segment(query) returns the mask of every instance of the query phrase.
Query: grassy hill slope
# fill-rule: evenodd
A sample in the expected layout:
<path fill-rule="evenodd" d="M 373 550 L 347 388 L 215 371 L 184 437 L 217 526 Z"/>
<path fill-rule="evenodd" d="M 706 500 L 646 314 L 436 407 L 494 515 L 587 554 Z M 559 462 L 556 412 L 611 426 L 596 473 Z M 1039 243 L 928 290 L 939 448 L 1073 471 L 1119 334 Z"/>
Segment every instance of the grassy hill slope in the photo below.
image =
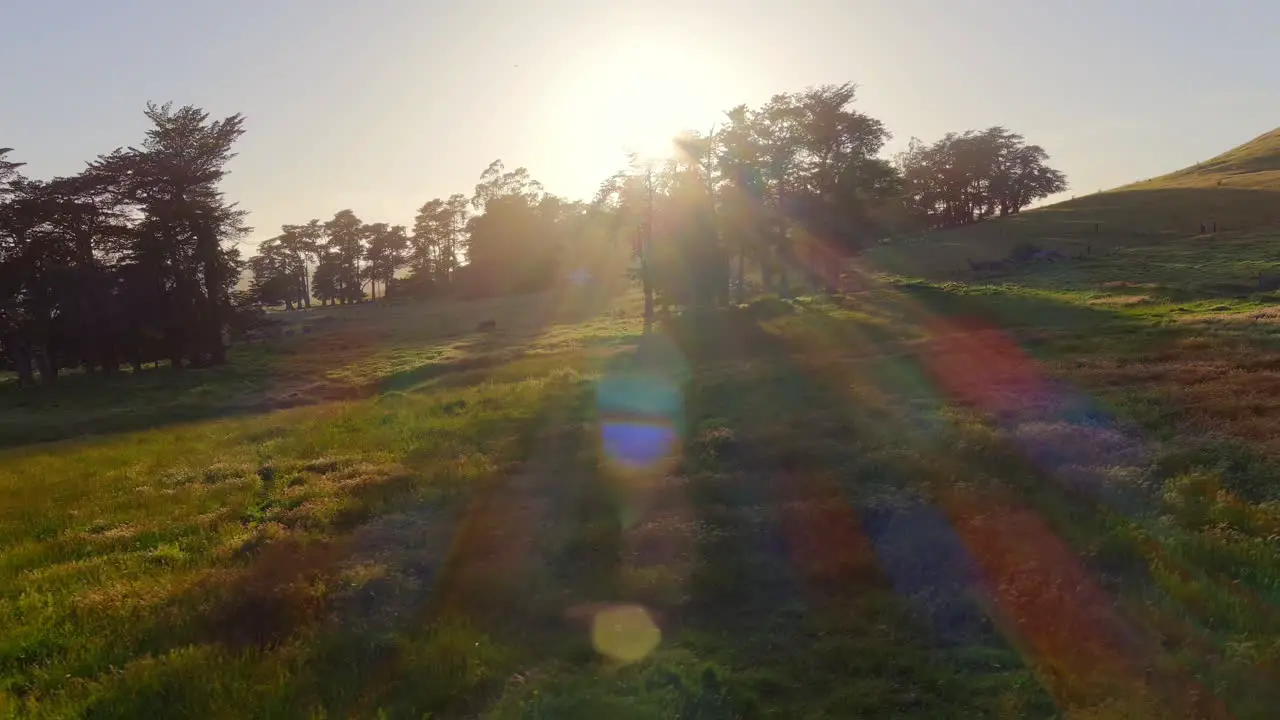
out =
<path fill-rule="evenodd" d="M 1225 187 L 1280 191 L 1280 127 L 1229 151 L 1202 163 L 1156 178 L 1120 188 L 1115 192 L 1150 189 Z"/>
<path fill-rule="evenodd" d="M 1202 163 L 1164 175 L 973 226 L 934 233 L 914 241 L 877 249 L 869 258 L 877 268 L 893 272 L 941 277 L 967 271 L 966 258 L 977 260 L 1003 258 L 1019 243 L 1032 243 L 1072 254 L 1104 251 L 1117 246 L 1132 246 L 1207 234 L 1247 231 L 1256 233 L 1280 227 L 1280 128 Z"/>

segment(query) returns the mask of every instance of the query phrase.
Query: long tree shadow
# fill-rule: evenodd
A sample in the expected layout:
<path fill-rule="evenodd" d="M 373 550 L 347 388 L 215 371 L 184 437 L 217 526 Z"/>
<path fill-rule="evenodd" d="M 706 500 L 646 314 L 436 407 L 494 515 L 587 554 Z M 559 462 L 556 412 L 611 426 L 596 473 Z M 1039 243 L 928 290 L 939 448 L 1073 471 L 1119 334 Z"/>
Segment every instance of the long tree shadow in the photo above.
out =
<path fill-rule="evenodd" d="M 975 305 L 949 305 L 950 316 L 967 322 L 939 321 L 932 311 L 917 314 L 933 333 L 912 356 L 849 361 L 848 344 L 880 342 L 848 322 L 833 342 L 803 342 L 813 334 L 780 332 L 733 314 L 671 328 L 694 369 L 687 397 L 695 435 L 685 453 L 695 506 L 708 527 L 692 584 L 694 625 L 720 628 L 705 646 L 742 670 L 740 692 L 761 695 L 774 687 L 773 707 L 841 715 L 868 713 L 929 716 L 946 713 L 1035 715 L 1108 707 L 1132 716 L 1155 716 L 1189 702 L 1210 717 L 1222 710 L 1183 669 L 1139 670 L 1160 652 L 1154 629 L 1117 610 L 1100 585 L 1120 575 L 1141 586 L 1146 568 L 1138 547 L 1116 538 L 1143 497 L 1079 470 L 1136 461 L 1133 429 L 1021 361 L 975 323 Z M 1045 316 L 1091 330 L 1105 318 L 1069 308 Z M 725 365 L 724 350 L 772 360 L 749 368 Z M 990 417 L 995 431 L 962 424 L 967 412 Z M 1078 547 L 1102 538 L 1107 552 L 1087 558 Z M 777 685 L 805 686 L 805 698 L 775 694 Z M 904 684 L 929 691 L 900 694 L 870 691 Z M 1073 600 L 1051 589 L 1063 584 L 1077 589 Z M 766 671 L 748 657 L 778 658 Z"/>
<path fill-rule="evenodd" d="M 998 636 L 972 591 L 978 574 L 950 525 L 924 501 L 909 464 L 894 456 L 908 448 L 880 447 L 888 418 L 865 397 L 846 400 L 848 387 L 805 366 L 781 340 L 746 317 L 720 317 L 715 327 L 677 328 L 687 353 L 703 358 L 729 346 L 773 361 L 751 371 L 723 372 L 696 364 L 689 397 L 690 427 L 702 427 L 684 462 L 692 477 L 694 504 L 710 531 L 700 544 L 692 610 L 703 627 L 716 629 L 707 647 L 741 669 L 744 691 L 762 698 L 763 705 L 779 717 L 810 713 L 832 716 L 879 715 L 928 717 L 982 715 L 1003 704 L 1040 717 L 1049 712 L 1046 697 L 1029 684 L 1030 674 Z"/>
<path fill-rule="evenodd" d="M 274 341 L 232 344 L 228 366 L 175 371 L 165 367 L 120 373 L 111 377 L 69 371 L 48 387 L 19 388 L 15 382 L 0 382 L 0 448 L 90 436 L 99 437 L 219 418 L 250 415 L 306 405 L 363 398 L 385 392 L 402 390 L 448 375 L 488 369 L 520 357 L 527 341 L 557 324 L 576 323 L 598 316 L 611 302 L 609 293 L 564 290 L 527 297 L 500 298 L 436 305 L 421 303 L 385 307 L 359 306 L 315 310 L 287 319 L 288 336 Z M 417 365 L 380 375 L 334 378 L 333 371 L 372 360 L 392 346 L 413 348 L 422 359 Z M 498 332 L 477 332 L 477 320 L 496 320 Z M 630 338 L 612 338 L 613 345 L 626 345 Z"/>
<path fill-rule="evenodd" d="M 287 515 L 245 516 L 246 529 L 260 528 L 226 564 L 153 615 L 153 624 L 100 658 L 102 667 L 79 669 L 90 677 L 139 657 L 169 658 L 183 647 L 220 665 L 240 663 L 282 673 L 282 682 L 240 697 L 244 714 L 277 713 L 283 716 L 406 716 L 475 710 L 504 685 L 510 675 L 550 648 L 560 655 L 589 652 L 591 644 L 570 609 L 612 587 L 617 564 L 618 515 L 606 488 L 596 481 L 589 381 L 549 381 L 544 405 L 532 418 L 498 416 L 473 429 L 477 437 L 516 438 L 490 476 L 459 499 L 422 494 L 424 478 L 405 476 L 382 483 L 346 481 L 341 467 L 319 468 L 355 490 L 354 507 L 332 519 L 335 525 L 292 528 Z M 89 717 L 134 717 L 175 707 L 207 717 L 226 700 L 178 667 L 158 664 L 149 675 L 137 673 L 116 678 L 85 713 Z M 292 478 L 274 476 L 268 482 L 285 487 Z M 403 462 L 411 474 L 416 461 L 410 456 Z"/>

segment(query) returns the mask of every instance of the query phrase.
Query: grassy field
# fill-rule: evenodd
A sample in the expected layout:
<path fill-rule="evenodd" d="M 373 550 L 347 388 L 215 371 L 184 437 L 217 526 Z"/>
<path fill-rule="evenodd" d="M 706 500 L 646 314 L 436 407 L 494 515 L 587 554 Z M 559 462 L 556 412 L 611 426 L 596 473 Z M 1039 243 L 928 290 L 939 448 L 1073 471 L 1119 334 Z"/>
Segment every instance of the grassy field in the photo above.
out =
<path fill-rule="evenodd" d="M 284 315 L 296 332 L 278 341 L 236 347 L 230 368 L 174 373 L 161 369 L 109 381 L 76 376 L 36 393 L 0 392 L 0 717 L 773 718 L 1271 718 L 1280 699 L 1280 439 L 1280 305 L 1250 279 L 1272 267 L 1274 237 L 1258 232 L 1115 248 L 1082 261 L 1022 265 L 995 278 L 963 282 L 888 276 L 851 296 L 758 301 L 739 309 L 667 318 L 646 335 L 632 299 L 566 293 L 465 303 L 321 308 Z M 484 319 L 496 319 L 497 333 L 474 332 Z"/>

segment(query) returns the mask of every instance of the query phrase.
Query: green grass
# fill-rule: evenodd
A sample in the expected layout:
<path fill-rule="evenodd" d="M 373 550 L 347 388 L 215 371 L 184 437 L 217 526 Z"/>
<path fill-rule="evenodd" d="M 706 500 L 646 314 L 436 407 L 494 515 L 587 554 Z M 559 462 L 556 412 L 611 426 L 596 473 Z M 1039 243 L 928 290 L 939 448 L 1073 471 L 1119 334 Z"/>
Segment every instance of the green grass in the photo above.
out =
<path fill-rule="evenodd" d="M 596 317 L 603 307 L 628 309 L 625 303 L 588 291 L 571 290 L 522 297 L 517 300 L 385 304 L 371 303 L 272 314 L 286 323 L 286 337 L 273 341 L 232 345 L 229 366 L 192 372 L 175 372 L 163 365 L 135 374 L 127 371 L 110 383 L 78 373 L 65 374 L 54 386 L 20 390 L 11 379 L 0 378 L 0 447 L 95 434 L 109 434 L 211 418 L 251 414 L 318 403 L 369 397 L 384 391 L 411 388 L 434 377 L 466 370 L 480 371 L 531 355 L 574 357 L 587 341 L 602 355 L 624 338 L 640 331 L 634 307 L 630 307 L 630 321 L 606 323 Z M 501 316 L 502 321 L 495 333 L 476 333 L 478 322 Z"/>
<path fill-rule="evenodd" d="M 763 300 L 745 308 L 673 317 L 645 336 L 630 298 L 617 318 L 600 298 L 541 296 L 465 304 L 311 309 L 289 320 L 317 331 L 238 350 L 231 368 L 101 379 L 70 376 L 63 386 L 22 395 L 0 421 L 0 559 L 0 717 L 225 717 L 754 718 L 900 717 L 1015 718 L 1269 717 L 1280 697 L 1269 678 L 1280 658 L 1280 571 L 1271 542 L 1280 531 L 1280 362 L 1270 298 L 1234 284 L 1268 263 L 1266 236 L 1232 238 L 1229 253 L 1196 240 L 1144 249 L 1133 245 L 1091 262 L 1024 268 L 988 285 L 892 278 L 851 297 Z M 619 461 L 638 446 L 644 428 L 669 431 L 675 443 L 638 468 Z M 494 318 L 498 333 L 475 334 L 476 321 Z"/>

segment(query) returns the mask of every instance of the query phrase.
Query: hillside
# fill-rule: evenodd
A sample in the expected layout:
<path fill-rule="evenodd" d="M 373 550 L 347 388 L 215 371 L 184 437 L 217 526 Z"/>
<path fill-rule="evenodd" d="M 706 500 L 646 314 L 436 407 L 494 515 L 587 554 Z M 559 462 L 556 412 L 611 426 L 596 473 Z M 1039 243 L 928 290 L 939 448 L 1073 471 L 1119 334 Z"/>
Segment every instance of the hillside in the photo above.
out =
<path fill-rule="evenodd" d="M 953 274 L 968 269 L 967 259 L 979 260 L 1005 257 L 1013 246 L 1026 242 L 1072 254 L 1201 235 L 1215 233 L 1259 232 L 1280 228 L 1280 127 L 1202 163 L 1158 177 L 1072 199 L 1010 217 L 934 233 L 907 243 L 877 249 L 868 257 L 877 268 L 893 272 L 934 276 Z M 928 245 L 930 252 L 920 252 L 920 245 Z"/>
<path fill-rule="evenodd" d="M 1120 188 L 1114 192 L 1124 191 L 1179 188 L 1244 188 L 1280 191 L 1280 127 L 1205 162 L 1166 175 Z"/>

